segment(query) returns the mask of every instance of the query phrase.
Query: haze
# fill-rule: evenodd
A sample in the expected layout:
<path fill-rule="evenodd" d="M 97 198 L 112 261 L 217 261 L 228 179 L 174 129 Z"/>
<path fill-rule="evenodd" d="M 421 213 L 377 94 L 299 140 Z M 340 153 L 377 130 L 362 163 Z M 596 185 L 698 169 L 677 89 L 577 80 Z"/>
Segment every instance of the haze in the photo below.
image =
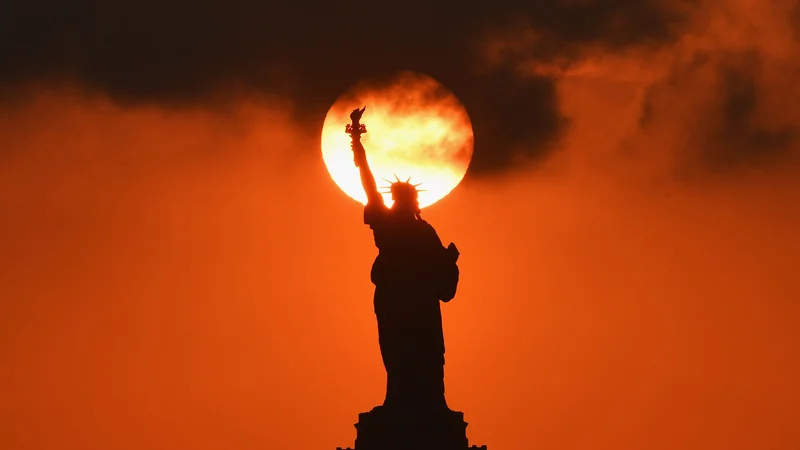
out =
<path fill-rule="evenodd" d="M 800 446 L 800 351 L 798 161 L 798 46 L 791 16 L 797 3 L 728 1 L 695 3 L 678 17 L 660 15 L 651 35 L 631 26 L 649 14 L 651 2 L 643 2 L 629 15 L 600 2 L 540 7 L 553 26 L 504 4 L 509 20 L 477 16 L 469 23 L 486 25 L 467 37 L 463 28 L 446 45 L 467 41 L 475 65 L 422 67 L 462 99 L 475 125 L 475 159 L 462 185 L 423 213 L 445 241 L 459 244 L 462 279 L 457 298 L 444 308 L 449 403 L 467 414 L 469 439 L 497 449 L 792 450 Z M 2 44 L 4 97 L 0 117 L 0 376 L 0 448 L 16 450 L 332 448 L 353 439 L 356 414 L 378 403 L 384 387 L 368 274 L 375 250 L 359 204 L 337 189 L 318 154 L 324 109 L 356 78 L 355 69 L 330 84 L 309 84 L 307 96 L 253 84 L 236 53 L 219 70 L 231 79 L 180 78 L 167 57 L 133 77 L 120 60 L 90 52 L 55 58 L 45 36 L 39 41 L 10 39 Z M 468 85 L 500 67 L 511 82 L 494 85 L 497 108 Z M 597 20 L 578 32 L 556 20 L 565 9 L 595 8 Z M 397 65 L 425 66 L 428 56 L 389 47 Z M 38 42 L 26 57 L 12 51 L 17 42 Z M 520 92 L 521 110 L 501 94 L 506 87 Z M 146 55 L 111 39 L 132 58 Z M 167 54 L 176 41 L 160 40 Z M 304 67 L 274 65 L 303 74 Z M 209 62 L 182 56 L 190 65 Z"/>

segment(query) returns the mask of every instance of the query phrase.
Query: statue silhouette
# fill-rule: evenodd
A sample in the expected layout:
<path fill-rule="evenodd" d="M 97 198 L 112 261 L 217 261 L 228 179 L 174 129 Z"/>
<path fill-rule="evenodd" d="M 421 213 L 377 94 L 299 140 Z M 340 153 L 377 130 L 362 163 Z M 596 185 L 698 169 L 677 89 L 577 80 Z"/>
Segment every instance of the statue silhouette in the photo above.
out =
<path fill-rule="evenodd" d="M 448 302 L 455 297 L 459 274 L 456 262 L 459 255 L 453 244 L 446 250 L 434 228 L 420 216 L 417 187 L 408 181 L 391 181 L 392 208 L 386 206 L 369 166 L 359 133 L 351 133 L 354 156 L 368 200 L 364 210 L 364 223 L 371 227 L 379 253 L 371 269 L 371 281 L 375 284 L 374 309 L 377 318 L 380 349 L 387 376 L 387 385 L 384 406 L 393 409 L 412 410 L 417 413 L 448 410 L 444 394 L 444 355 L 445 351 L 440 301 Z M 356 109 L 351 114 L 352 125 L 361 129 L 359 121 L 365 109 Z"/>
<path fill-rule="evenodd" d="M 433 227 L 421 218 L 417 186 L 397 178 L 389 187 L 393 202 L 392 207 L 387 207 L 370 169 L 360 137 L 367 129 L 360 121 L 365 108 L 352 110 L 346 130 L 351 136 L 355 162 L 368 200 L 364 209 L 364 222 L 372 229 L 378 253 L 371 270 L 371 280 L 375 286 L 374 309 L 377 319 L 380 350 L 387 375 L 386 393 L 383 405 L 359 416 L 356 450 L 430 449 L 447 450 L 464 450 L 468 445 L 462 413 L 450 410 L 445 400 L 444 377 L 445 349 L 440 302 L 448 302 L 455 297 L 459 276 L 457 261 L 460 253 L 452 242 L 446 249 Z"/>

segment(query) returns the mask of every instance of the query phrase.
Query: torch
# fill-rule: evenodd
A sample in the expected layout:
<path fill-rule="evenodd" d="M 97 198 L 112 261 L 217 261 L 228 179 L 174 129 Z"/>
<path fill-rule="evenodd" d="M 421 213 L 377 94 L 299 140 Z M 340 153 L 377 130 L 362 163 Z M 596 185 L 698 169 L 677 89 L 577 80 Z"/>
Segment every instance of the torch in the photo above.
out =
<path fill-rule="evenodd" d="M 351 145 L 354 153 L 354 162 L 356 167 L 359 167 L 359 160 L 357 152 L 363 152 L 360 142 L 361 135 L 367 133 L 366 125 L 360 123 L 360 120 L 367 106 L 365 106 L 360 109 L 357 108 L 352 111 L 350 115 L 351 123 L 346 125 L 345 132 L 350 135 L 352 141 Z"/>

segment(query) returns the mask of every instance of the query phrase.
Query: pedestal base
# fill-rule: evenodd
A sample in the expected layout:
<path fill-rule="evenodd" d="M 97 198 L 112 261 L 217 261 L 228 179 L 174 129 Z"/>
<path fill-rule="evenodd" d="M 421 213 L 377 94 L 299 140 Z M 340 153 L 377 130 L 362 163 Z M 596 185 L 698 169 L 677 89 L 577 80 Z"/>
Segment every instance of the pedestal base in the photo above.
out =
<path fill-rule="evenodd" d="M 486 446 L 475 446 L 469 447 L 466 431 L 467 424 L 464 420 L 462 412 L 448 410 L 435 413 L 407 413 L 391 410 L 380 405 L 369 412 L 359 414 L 359 422 L 355 425 L 357 432 L 354 449 L 337 447 L 338 450 L 486 450 Z"/>

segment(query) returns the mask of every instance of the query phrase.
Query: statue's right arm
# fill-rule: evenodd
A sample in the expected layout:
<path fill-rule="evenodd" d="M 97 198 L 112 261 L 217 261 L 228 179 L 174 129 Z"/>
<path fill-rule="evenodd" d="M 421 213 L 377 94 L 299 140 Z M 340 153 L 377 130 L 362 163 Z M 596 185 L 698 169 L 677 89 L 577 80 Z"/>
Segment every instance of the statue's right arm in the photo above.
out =
<path fill-rule="evenodd" d="M 374 205 L 384 205 L 383 197 L 378 190 L 376 182 L 367 161 L 365 149 L 358 138 L 352 144 L 355 160 L 360 172 L 361 182 L 368 199 L 368 203 Z"/>

